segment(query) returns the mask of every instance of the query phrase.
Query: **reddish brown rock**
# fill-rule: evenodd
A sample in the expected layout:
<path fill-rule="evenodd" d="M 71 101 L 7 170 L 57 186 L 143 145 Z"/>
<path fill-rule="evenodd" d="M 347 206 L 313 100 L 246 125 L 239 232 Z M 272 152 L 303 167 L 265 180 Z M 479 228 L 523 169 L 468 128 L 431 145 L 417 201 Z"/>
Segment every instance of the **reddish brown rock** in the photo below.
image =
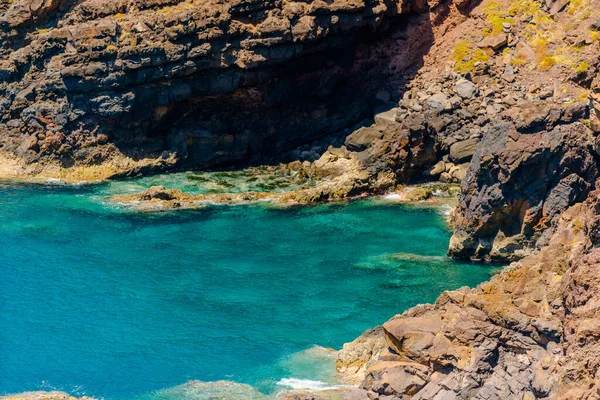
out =
<path fill-rule="evenodd" d="M 376 354 L 367 362 L 362 387 L 369 391 L 370 398 L 455 399 L 520 398 L 589 399 L 596 398 L 600 392 L 597 376 L 600 347 L 595 339 L 599 331 L 600 292 L 599 288 L 600 254 L 597 249 L 600 229 L 598 214 L 600 210 L 600 192 L 594 191 L 585 203 L 576 205 L 565 212 L 557 223 L 557 228 L 548 245 L 538 254 L 527 257 L 476 288 L 445 292 L 434 305 L 419 306 L 393 318 L 384 325 L 387 344 L 397 360 L 384 362 L 385 350 Z"/>

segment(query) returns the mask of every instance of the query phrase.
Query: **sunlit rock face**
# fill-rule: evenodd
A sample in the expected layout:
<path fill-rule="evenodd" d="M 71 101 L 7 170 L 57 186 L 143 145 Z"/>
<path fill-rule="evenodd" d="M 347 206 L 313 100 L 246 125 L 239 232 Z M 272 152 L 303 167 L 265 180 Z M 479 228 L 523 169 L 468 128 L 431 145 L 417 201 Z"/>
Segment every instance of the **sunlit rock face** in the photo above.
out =
<path fill-rule="evenodd" d="M 426 10 L 423 4 L 406 0 L 382 1 L 349 0 L 323 1 L 160 0 L 130 1 L 95 0 L 79 1 L 58 0 L 33 2 L 20 0 L 5 8 L 0 18 L 0 135 L 3 148 L 30 162 L 46 158 L 58 160 L 63 167 L 82 164 L 101 164 L 120 151 L 136 161 L 143 156 L 166 157 L 165 150 L 196 166 L 220 165 L 268 156 L 345 127 L 371 113 L 374 107 L 389 99 L 384 86 L 392 87 L 410 63 L 418 62 L 421 46 L 407 45 L 407 29 L 417 26 L 416 42 L 424 44 L 430 39 L 424 19 L 407 20 L 403 15 Z M 387 32 L 385 40 L 378 35 Z"/>

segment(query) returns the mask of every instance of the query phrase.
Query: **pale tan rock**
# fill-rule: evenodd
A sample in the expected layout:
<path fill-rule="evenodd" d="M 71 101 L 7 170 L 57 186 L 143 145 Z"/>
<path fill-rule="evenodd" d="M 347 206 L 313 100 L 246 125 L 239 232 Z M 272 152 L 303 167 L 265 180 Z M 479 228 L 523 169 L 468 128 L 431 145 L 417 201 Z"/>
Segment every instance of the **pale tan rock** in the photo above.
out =
<path fill-rule="evenodd" d="M 537 58 L 535 53 L 534 51 L 527 43 L 523 42 L 519 42 L 516 46 L 516 51 L 515 55 L 516 59 L 531 63 L 535 62 Z"/>
<path fill-rule="evenodd" d="M 497 50 L 507 45 L 508 39 L 507 34 L 501 33 L 496 35 L 487 37 L 481 41 L 478 45 L 481 48 L 490 48 L 493 50 Z"/>

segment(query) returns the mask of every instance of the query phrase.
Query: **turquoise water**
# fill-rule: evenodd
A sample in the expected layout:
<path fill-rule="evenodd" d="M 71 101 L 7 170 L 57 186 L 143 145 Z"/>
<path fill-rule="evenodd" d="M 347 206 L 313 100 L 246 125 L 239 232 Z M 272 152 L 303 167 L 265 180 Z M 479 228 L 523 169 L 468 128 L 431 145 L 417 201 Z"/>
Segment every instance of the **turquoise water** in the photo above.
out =
<path fill-rule="evenodd" d="M 476 265 L 459 264 L 444 257 L 450 235 L 437 209 L 415 208 L 372 200 L 289 209 L 271 209 L 264 206 L 213 207 L 194 212 L 137 214 L 112 206 L 104 196 L 137 183 L 129 181 L 86 187 L 0 185 L 0 280 L 0 393 L 55 389 L 111 399 L 168 398 L 167 392 L 154 392 L 192 381 L 230 380 L 252 385 L 267 394 L 282 389 L 276 384 L 283 378 L 311 379 L 333 383 L 332 358 L 312 346 L 339 348 L 365 330 L 418 303 L 434 301 L 442 290 L 477 284 L 491 276 L 492 269 Z"/>

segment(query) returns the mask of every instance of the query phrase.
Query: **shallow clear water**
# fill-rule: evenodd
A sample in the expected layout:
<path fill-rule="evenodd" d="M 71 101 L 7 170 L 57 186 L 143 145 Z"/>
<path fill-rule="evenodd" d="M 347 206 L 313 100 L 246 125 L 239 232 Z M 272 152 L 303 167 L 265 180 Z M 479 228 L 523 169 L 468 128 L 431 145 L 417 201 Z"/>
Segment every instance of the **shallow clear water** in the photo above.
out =
<path fill-rule="evenodd" d="M 301 352 L 315 345 L 338 348 L 365 330 L 416 304 L 433 301 L 443 290 L 481 283 L 494 272 L 490 268 L 453 262 L 444 257 L 450 235 L 437 209 L 415 208 L 372 200 L 289 209 L 270 209 L 265 206 L 211 207 L 200 211 L 144 215 L 113 207 L 104 197 L 136 182 L 129 181 L 81 188 L 0 185 L 0 328 L 0 393 L 55 389 L 111 399 L 130 399 L 192 380 L 210 381 L 223 379 L 251 384 L 268 394 L 278 389 L 277 382 L 284 378 L 331 380 L 331 357 Z"/>

